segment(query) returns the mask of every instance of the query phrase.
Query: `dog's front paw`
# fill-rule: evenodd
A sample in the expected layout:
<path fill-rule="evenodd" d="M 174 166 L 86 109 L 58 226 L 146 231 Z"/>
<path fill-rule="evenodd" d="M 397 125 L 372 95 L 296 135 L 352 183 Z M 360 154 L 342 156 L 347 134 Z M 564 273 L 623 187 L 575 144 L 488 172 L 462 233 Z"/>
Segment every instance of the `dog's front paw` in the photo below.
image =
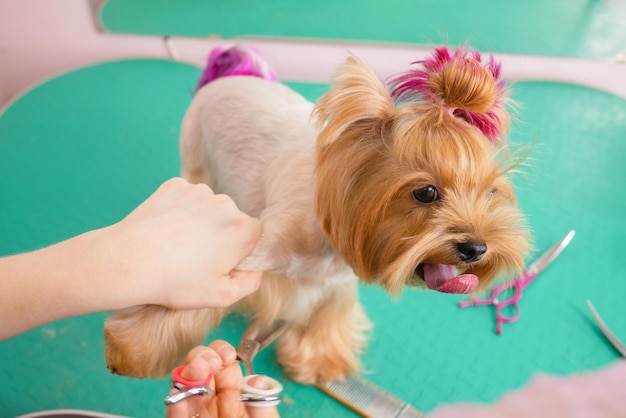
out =
<path fill-rule="evenodd" d="M 278 361 L 283 367 L 285 371 L 292 379 L 301 383 L 310 384 L 339 380 L 348 375 L 356 373 L 359 369 L 360 364 L 355 347 L 351 347 L 344 341 L 334 341 L 321 335 L 316 336 L 301 329 L 289 330 L 277 345 Z"/>
<path fill-rule="evenodd" d="M 334 380 L 341 380 L 346 376 L 357 372 L 360 365 L 359 361 L 355 353 L 337 349 L 337 347 L 329 347 L 327 343 L 319 343 L 305 342 L 297 343 L 297 338 L 290 338 L 286 335 L 281 341 L 278 347 L 279 357 L 278 361 L 284 369 L 287 374 L 295 381 L 306 384 L 314 384 L 320 382 L 326 382 Z"/>
<path fill-rule="evenodd" d="M 348 375 L 358 372 L 360 368 L 359 356 L 364 349 L 367 341 L 366 334 L 370 327 L 369 321 L 357 303 L 352 312 L 342 317 L 337 315 L 332 321 L 327 321 L 325 317 L 329 312 L 318 312 L 307 326 L 295 325 L 288 329 L 277 345 L 278 361 L 290 377 L 296 381 L 307 384 L 321 383 L 341 379 Z"/>

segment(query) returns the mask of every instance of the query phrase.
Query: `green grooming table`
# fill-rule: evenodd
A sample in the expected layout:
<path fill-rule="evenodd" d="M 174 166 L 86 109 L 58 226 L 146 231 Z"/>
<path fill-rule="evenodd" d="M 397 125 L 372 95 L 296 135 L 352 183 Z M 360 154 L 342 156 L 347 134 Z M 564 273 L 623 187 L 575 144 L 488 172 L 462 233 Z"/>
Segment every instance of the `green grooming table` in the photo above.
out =
<path fill-rule="evenodd" d="M 545 372 L 562 375 L 601 368 L 618 359 L 618 354 L 598 333 L 584 304 L 589 297 L 621 338 L 626 338 L 626 320 L 622 309 L 626 288 L 621 258 L 626 251 L 626 195 L 626 101 L 604 93 L 572 85 L 549 83 L 518 83 L 512 94 L 523 105 L 509 141 L 532 149 L 523 174 L 515 177 L 520 203 L 533 230 L 537 248 L 543 252 L 572 228 L 578 232 L 572 243 L 549 269 L 528 287 L 521 302 L 521 320 L 504 326 L 503 334 L 497 337 L 492 307 L 458 309 L 461 297 L 409 290 L 394 302 L 379 288 L 363 287 L 360 296 L 375 326 L 364 362 L 368 379 L 423 410 L 432 411 L 438 404 L 463 401 L 492 402 L 509 390 L 525 385 L 534 373 Z M 160 60 L 127 60 L 83 68 L 45 82 L 16 100 L 0 118 L 0 256 L 42 247 L 90 229 L 116 222 L 149 195 L 162 181 L 179 173 L 178 130 L 200 71 L 188 65 Z M 168 380 L 136 380 L 108 374 L 104 363 L 102 330 L 105 314 L 93 314 L 52 323 L 0 343 L 0 379 L 8 385 L 0 394 L 0 417 L 11 417 L 33 411 L 60 408 L 84 409 L 136 417 L 164 416 L 163 398 L 168 390 Z M 290 382 L 275 363 L 273 347 L 258 355 L 258 371 L 279 378 L 285 385 L 285 401 L 279 406 L 282 417 L 354 417 L 353 413 L 314 388 Z M 237 343 L 246 325 L 246 319 L 233 314 L 212 336 Z M 291 84 L 312 101 L 327 89 L 326 85 Z"/>
<path fill-rule="evenodd" d="M 480 50 L 505 53 L 602 58 L 612 57 L 626 48 L 626 1 L 552 0 L 499 1 L 495 0 L 405 0 L 370 1 L 365 0 L 311 1 L 274 0 L 270 1 L 234 0 L 223 2 L 200 0 L 180 0 L 175 3 L 167 0 L 109 0 L 102 9 L 101 18 L 104 27 L 112 32 L 204 37 L 213 36 L 228 38 L 251 37 L 290 38 L 420 44 L 442 44 L 460 45 L 469 41 L 473 47 Z"/>

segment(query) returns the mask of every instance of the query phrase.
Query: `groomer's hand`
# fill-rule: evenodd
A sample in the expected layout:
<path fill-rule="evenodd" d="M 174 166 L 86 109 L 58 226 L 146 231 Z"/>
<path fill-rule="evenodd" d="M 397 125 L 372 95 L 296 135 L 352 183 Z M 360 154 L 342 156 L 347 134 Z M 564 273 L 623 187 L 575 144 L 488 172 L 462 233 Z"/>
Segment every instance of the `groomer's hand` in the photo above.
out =
<path fill-rule="evenodd" d="M 196 396 L 167 407 L 167 418 L 279 418 L 277 407 L 256 407 L 246 405 L 239 400 L 241 383 L 243 378 L 240 365 L 236 360 L 236 350 L 226 341 L 216 340 L 207 347 L 203 346 L 196 347 L 189 352 L 185 361 L 186 366 L 180 375 L 187 379 L 199 381 L 204 380 L 210 372 L 213 376 L 207 387 L 215 394 L 212 396 Z M 248 383 L 260 389 L 264 389 L 264 376 L 259 376 L 256 381 L 251 379 Z M 177 393 L 174 388 L 171 393 Z"/>
<path fill-rule="evenodd" d="M 107 241 L 107 250 L 117 258 L 126 283 L 132 283 L 131 291 L 137 294 L 135 304 L 156 304 L 178 309 L 228 306 L 257 289 L 260 283 L 261 273 L 234 270 L 235 266 L 251 252 L 259 238 L 261 230 L 260 221 L 241 212 L 230 197 L 214 193 L 206 184 L 191 184 L 181 178 L 174 178 L 163 183 L 159 189 L 118 224 L 109 227 L 117 241 Z"/>
<path fill-rule="evenodd" d="M 138 305 L 155 304 L 177 309 L 186 309 L 228 306 L 257 289 L 260 284 L 261 273 L 235 270 L 235 266 L 251 252 L 260 236 L 260 221 L 241 212 L 230 198 L 224 195 L 215 195 L 207 185 L 192 185 L 180 177 L 165 182 L 148 198 L 125 218 L 116 224 L 89 231 L 36 251 L 0 258 L 0 340 L 20 333 L 51 321 L 94 312 L 116 310 Z"/>

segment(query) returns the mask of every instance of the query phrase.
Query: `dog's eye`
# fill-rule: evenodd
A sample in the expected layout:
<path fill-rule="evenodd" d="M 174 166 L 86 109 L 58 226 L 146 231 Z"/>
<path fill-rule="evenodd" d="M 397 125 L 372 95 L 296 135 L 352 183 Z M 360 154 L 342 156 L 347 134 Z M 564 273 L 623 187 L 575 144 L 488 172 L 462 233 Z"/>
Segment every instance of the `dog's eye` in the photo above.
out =
<path fill-rule="evenodd" d="M 488 197 L 492 197 L 497 192 L 497 188 L 495 188 L 491 189 L 488 193 Z"/>
<path fill-rule="evenodd" d="M 430 185 L 417 190 L 412 192 L 414 199 L 421 203 L 431 203 L 437 200 L 439 196 L 439 193 L 436 187 Z"/>

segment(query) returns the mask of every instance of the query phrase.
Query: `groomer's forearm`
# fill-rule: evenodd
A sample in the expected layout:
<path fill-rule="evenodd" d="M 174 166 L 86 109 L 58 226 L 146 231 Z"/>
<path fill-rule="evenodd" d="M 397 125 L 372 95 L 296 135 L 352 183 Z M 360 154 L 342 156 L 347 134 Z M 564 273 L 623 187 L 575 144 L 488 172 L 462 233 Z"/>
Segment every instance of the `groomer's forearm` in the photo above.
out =
<path fill-rule="evenodd" d="M 56 320 L 89 313 L 123 308 L 138 302 L 130 284 L 125 281 L 124 268 L 116 254 L 107 243 L 110 239 L 111 231 L 104 229 L 89 232 L 40 250 L 0 259 L 0 341 L 36 327 Z"/>

